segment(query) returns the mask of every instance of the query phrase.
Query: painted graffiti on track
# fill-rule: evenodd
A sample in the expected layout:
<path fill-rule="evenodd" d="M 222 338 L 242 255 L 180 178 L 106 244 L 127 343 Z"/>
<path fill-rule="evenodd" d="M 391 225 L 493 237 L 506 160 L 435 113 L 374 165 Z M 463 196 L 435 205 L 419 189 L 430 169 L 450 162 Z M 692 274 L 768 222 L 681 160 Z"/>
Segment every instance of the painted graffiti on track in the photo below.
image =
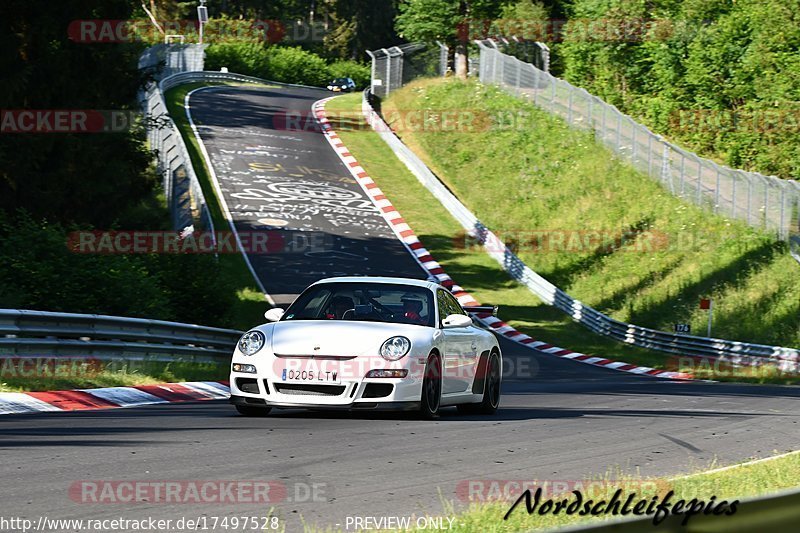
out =
<path fill-rule="evenodd" d="M 281 233 L 286 244 L 281 254 L 247 257 L 269 293 L 284 295 L 279 303 L 286 303 L 311 283 L 325 277 L 347 275 L 372 275 L 423 278 L 427 275 L 396 238 L 379 210 L 365 194 L 319 132 L 288 134 L 276 126 L 275 116 L 283 110 L 305 106 L 309 109 L 326 93 L 308 89 L 293 89 L 280 94 L 269 90 L 243 87 L 195 90 L 190 97 L 190 112 L 213 169 L 223 198 L 237 231 L 269 230 Z M 239 114 L 233 122 L 229 110 L 234 107 L 254 110 L 248 115 Z"/>

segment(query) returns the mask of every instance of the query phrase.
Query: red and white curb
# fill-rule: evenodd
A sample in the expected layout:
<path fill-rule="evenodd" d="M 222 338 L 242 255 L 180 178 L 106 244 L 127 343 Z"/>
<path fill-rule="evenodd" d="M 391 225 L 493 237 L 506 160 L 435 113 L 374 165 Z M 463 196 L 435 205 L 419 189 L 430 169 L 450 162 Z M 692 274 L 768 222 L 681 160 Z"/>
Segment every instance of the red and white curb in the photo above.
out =
<path fill-rule="evenodd" d="M 332 97 L 317 101 L 312 108 L 327 140 L 365 193 L 379 210 L 398 238 L 402 242 L 423 268 L 454 294 L 463 306 L 475 306 L 480 305 L 471 294 L 453 281 L 425 247 L 388 198 L 350 152 L 331 125 L 325 111 L 325 105 Z M 645 367 L 572 351 L 537 340 L 519 331 L 496 317 L 486 314 L 478 314 L 477 318 L 495 332 L 513 341 L 523 345 L 554 356 L 600 367 L 636 374 L 670 379 L 685 380 L 693 379 L 691 375 L 684 373 Z"/>
<path fill-rule="evenodd" d="M 150 385 L 57 391 L 13 393 L 0 393 L 0 414 L 23 414 L 39 412 L 57 412 L 134 407 L 170 403 L 190 402 L 208 400 L 228 399 L 230 395 L 227 382 L 208 381 L 210 382 L 190 382 Z"/>

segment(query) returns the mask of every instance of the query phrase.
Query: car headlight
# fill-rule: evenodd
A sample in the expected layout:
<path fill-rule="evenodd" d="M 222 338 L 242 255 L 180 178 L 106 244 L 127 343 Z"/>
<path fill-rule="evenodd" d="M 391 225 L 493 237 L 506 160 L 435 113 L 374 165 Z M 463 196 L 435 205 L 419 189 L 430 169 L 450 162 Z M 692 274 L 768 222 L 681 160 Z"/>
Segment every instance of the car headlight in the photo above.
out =
<path fill-rule="evenodd" d="M 408 353 L 412 344 L 406 337 L 396 336 L 385 341 L 382 345 L 380 351 L 380 355 L 385 359 L 391 361 L 396 361 L 400 359 Z"/>
<path fill-rule="evenodd" d="M 265 342 L 265 337 L 263 333 L 253 330 L 255 331 L 250 331 L 244 334 L 239 341 L 238 346 L 240 351 L 247 356 L 251 356 L 258 352 L 263 346 Z"/>

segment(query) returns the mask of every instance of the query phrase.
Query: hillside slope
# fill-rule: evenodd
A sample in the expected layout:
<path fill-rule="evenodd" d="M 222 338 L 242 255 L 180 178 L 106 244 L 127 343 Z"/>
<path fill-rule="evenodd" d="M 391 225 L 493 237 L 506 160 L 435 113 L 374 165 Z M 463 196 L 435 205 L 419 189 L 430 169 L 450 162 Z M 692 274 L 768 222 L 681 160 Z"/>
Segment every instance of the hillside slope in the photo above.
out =
<path fill-rule="evenodd" d="M 690 323 L 694 333 L 704 334 L 708 315 L 697 307 L 701 297 L 712 296 L 715 302 L 713 335 L 732 339 L 794 346 L 799 344 L 800 287 L 795 282 L 800 271 L 782 243 L 737 222 L 715 216 L 674 198 L 657 183 L 617 160 L 589 134 L 569 129 L 563 122 L 514 97 L 474 82 L 425 80 L 395 92 L 383 106 L 384 114 L 398 127 L 400 135 L 490 228 L 518 245 L 518 254 L 528 265 L 577 298 L 618 319 L 669 331 L 675 323 Z M 475 128 L 407 127 L 406 113 L 427 110 L 461 110 L 481 119 Z M 516 117 L 512 126 L 497 127 L 495 117 Z"/>

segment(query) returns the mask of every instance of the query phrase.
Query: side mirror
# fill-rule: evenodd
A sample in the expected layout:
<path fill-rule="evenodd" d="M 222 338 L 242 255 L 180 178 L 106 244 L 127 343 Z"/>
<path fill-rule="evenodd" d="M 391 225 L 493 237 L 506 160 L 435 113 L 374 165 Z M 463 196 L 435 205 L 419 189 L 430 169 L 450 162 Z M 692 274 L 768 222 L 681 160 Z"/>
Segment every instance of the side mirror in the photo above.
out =
<path fill-rule="evenodd" d="M 267 311 L 264 316 L 270 322 L 276 322 L 280 320 L 284 314 L 285 310 L 282 308 L 272 308 Z"/>
<path fill-rule="evenodd" d="M 457 314 L 453 314 L 448 316 L 442 321 L 442 325 L 444 329 L 459 328 L 467 327 L 473 325 L 472 317 L 465 315 Z"/>

